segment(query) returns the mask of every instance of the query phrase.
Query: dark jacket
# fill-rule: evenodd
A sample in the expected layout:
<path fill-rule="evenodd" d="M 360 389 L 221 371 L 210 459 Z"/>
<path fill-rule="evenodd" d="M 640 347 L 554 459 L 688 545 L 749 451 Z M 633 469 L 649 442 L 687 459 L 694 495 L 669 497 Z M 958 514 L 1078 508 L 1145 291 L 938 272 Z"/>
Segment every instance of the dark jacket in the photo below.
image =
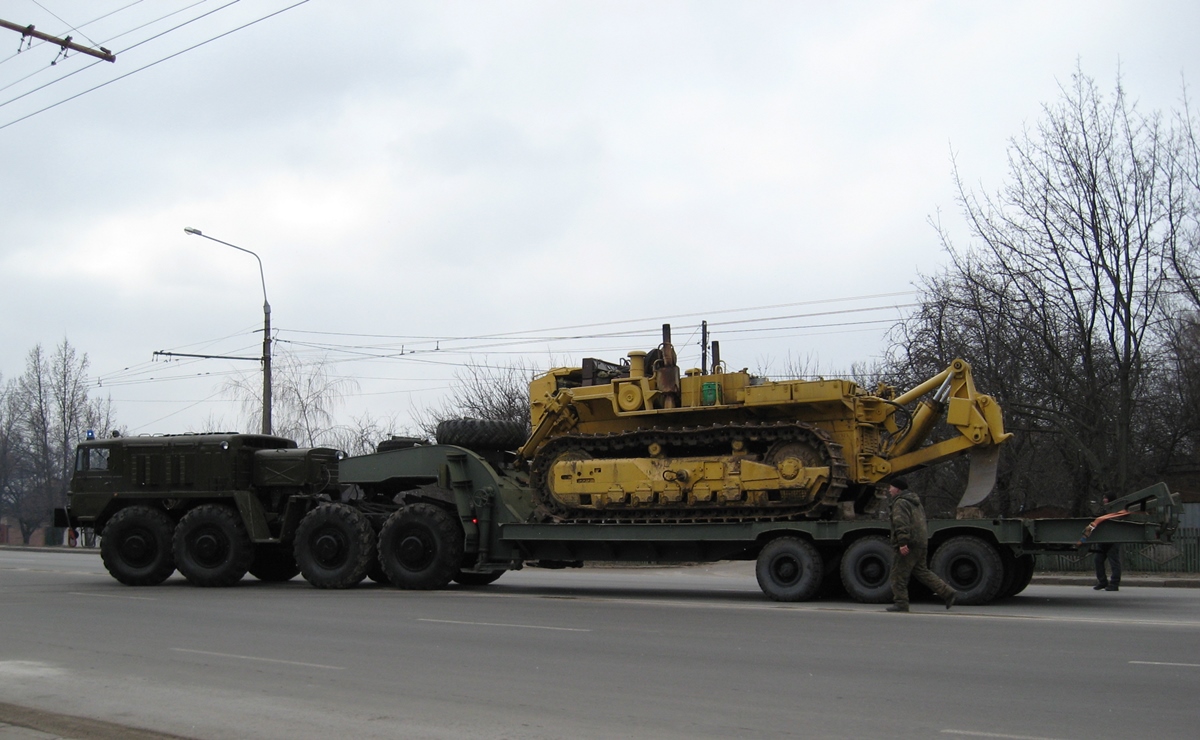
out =
<path fill-rule="evenodd" d="M 913 491 L 905 491 L 891 498 L 890 504 L 891 524 L 892 533 L 891 538 L 892 544 L 898 547 L 904 545 L 926 545 L 928 538 L 925 513 L 920 499 Z"/>

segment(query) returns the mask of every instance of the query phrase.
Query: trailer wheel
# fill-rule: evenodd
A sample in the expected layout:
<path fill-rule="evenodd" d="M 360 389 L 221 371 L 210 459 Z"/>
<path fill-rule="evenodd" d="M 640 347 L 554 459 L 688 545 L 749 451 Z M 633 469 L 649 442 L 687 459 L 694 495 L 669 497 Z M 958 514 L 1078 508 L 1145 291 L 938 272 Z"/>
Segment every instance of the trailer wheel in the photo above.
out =
<path fill-rule="evenodd" d="M 227 587 L 239 581 L 246 573 L 253 560 L 254 548 L 237 511 L 230 507 L 218 504 L 205 504 L 192 509 L 180 521 L 174 533 L 174 556 L 179 571 L 194 585 L 205 587 Z"/>
<path fill-rule="evenodd" d="M 1017 558 L 1018 570 L 1017 578 L 1009 595 L 1014 596 L 1022 592 L 1027 588 L 1031 581 L 1035 571 L 1035 557 L 1031 554 L 1026 554 Z"/>
<path fill-rule="evenodd" d="M 375 539 L 373 530 L 367 518 L 359 511 L 343 504 L 323 503 L 308 513 L 300 523 L 296 531 L 294 547 L 295 558 L 305 579 L 316 588 L 343 589 L 357 585 L 365 578 L 375 555 Z"/>
<path fill-rule="evenodd" d="M 105 568 L 118 582 L 132 586 L 150 586 L 160 584 L 176 570 L 172 552 L 172 532 L 174 524 L 164 511 L 146 506 L 132 506 L 119 511 L 110 518 L 101 533 L 100 551 Z"/>
<path fill-rule="evenodd" d="M 489 585 L 497 580 L 502 576 L 504 571 L 499 571 L 483 573 L 467 572 L 460 572 L 451 579 L 462 586 L 469 587 L 476 587 Z"/>
<path fill-rule="evenodd" d="M 975 605 L 988 603 L 996 597 L 1003 582 L 1003 565 L 999 553 L 988 543 L 975 536 L 960 536 L 949 539 L 936 550 L 932 560 L 931 569 L 942 579 L 958 592 L 958 604 Z"/>
<path fill-rule="evenodd" d="M 379 542 L 380 561 L 383 569 L 393 584 L 402 589 L 430 590 L 443 588 L 458 574 L 463 551 L 463 534 L 461 526 L 447 511 L 429 503 L 416 503 L 395 512 L 388 518 L 380 533 Z"/>
<path fill-rule="evenodd" d="M 780 537 L 765 545 L 757 560 L 756 573 L 758 582 L 763 592 L 773 601 L 803 601 L 811 599 L 820 588 L 823 576 L 823 565 L 821 556 L 814 546 L 805 540 L 793 537 Z"/>
<path fill-rule="evenodd" d="M 300 573 L 300 568 L 295 559 L 292 548 L 278 544 L 256 544 L 254 550 L 254 560 L 247 571 L 260 581 L 269 582 L 285 582 L 290 580 Z"/>
<path fill-rule="evenodd" d="M 841 572 L 841 580 L 847 592 L 852 598 L 861 603 L 886 603 L 892 600 L 890 577 L 894 556 L 892 547 L 886 538 L 879 536 L 867 536 L 856 540 L 847 547 L 842 557 Z"/>

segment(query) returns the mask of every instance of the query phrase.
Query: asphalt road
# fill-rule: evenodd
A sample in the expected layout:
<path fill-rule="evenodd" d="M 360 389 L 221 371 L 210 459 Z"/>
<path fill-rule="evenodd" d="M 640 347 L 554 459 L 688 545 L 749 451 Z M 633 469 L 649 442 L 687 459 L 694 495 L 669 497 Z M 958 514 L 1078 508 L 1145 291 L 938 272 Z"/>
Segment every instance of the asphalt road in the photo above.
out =
<path fill-rule="evenodd" d="M 1112 594 L 1074 586 L 1034 586 L 1007 603 L 945 611 L 939 604 L 917 604 L 908 616 L 844 600 L 780 605 L 759 594 L 749 563 L 690 568 L 515 572 L 488 587 L 424 593 L 367 585 L 341 593 L 311 589 L 302 579 L 270 585 L 248 579 L 232 589 L 195 589 L 176 576 L 160 587 L 138 589 L 121 586 L 108 576 L 94 553 L 0 551 L 0 702 L 194 738 L 566 738 L 828 737 L 879 738 L 1195 738 L 1200 724 L 1200 589 L 1130 588 Z"/>

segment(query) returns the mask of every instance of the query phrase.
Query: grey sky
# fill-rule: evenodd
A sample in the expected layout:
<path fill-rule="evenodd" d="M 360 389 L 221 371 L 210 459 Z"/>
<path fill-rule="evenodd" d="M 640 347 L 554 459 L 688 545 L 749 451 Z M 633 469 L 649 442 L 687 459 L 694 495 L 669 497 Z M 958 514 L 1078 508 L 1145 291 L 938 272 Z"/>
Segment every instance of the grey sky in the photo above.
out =
<path fill-rule="evenodd" d="M 945 260 L 927 219 L 938 210 L 963 242 L 950 176 L 952 148 L 966 177 L 992 191 L 1004 182 L 1006 139 L 1032 123 L 1079 63 L 1110 94 L 1118 74 L 1141 109 L 1174 108 L 1200 65 L 1200 6 L 1193 2 L 657 2 L 338 2 L 315 0 L 0 130 L 0 259 L 2 324 L 0 373 L 19 375 L 29 347 L 68 339 L 91 358 L 93 373 L 132 432 L 182 432 L 213 418 L 236 421 L 237 407 L 218 393 L 227 372 L 256 368 L 218 360 L 150 364 L 153 350 L 254 355 L 261 341 L 261 290 L 253 258 L 182 232 L 187 225 L 260 254 L 281 350 L 326 357 L 361 386 L 344 411 L 407 420 L 413 409 L 435 404 L 460 363 L 573 362 L 589 354 L 618 360 L 628 350 L 653 346 L 658 325 L 670 315 L 685 366 L 698 364 L 696 325 L 708 317 L 730 366 L 781 370 L 791 358 L 816 357 L 824 370 L 878 357 L 896 308 L 808 317 L 800 314 L 903 305 L 911 295 L 837 300 L 904 291 Z M 0 107 L 0 125 L 288 6 L 288 0 L 244 0 L 135 49 L 131 45 L 228 2 L 185 0 L 0 1 L 0 18 L 107 46 L 119 57 Z M 0 104 L 93 62 L 79 54 L 50 67 L 55 47 L 41 44 L 14 56 L 20 35 L 5 30 L 0 50 Z M 530 331 L 538 341 L 454 340 Z M 356 362 L 364 354 L 392 354 L 401 346 L 426 353 Z M 65 23 L 79 24 L 124 7 L 110 17 L 71 33 Z M 173 17 L 107 41 L 178 9 Z M 640 337 L 593 336 L 636 329 Z M 729 312 L 810 301 L 814 305 Z"/>

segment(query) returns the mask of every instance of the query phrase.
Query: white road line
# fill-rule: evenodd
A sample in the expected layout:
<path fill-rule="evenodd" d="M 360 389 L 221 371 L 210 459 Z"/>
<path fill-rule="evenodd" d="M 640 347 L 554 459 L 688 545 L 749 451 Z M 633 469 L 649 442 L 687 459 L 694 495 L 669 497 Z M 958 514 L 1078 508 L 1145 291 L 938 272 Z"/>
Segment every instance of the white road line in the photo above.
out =
<path fill-rule="evenodd" d="M 575 628 L 568 628 L 537 625 L 475 622 L 451 620 L 419 618 L 415 621 L 449 624 L 492 627 L 531 629 L 576 632 L 591 632 L 591 629 Z"/>
<path fill-rule="evenodd" d="M 1187 663 L 1167 662 L 1141 661 L 1129 661 L 1130 664 L 1139 665 L 1169 666 L 1180 667 L 1189 667 L 1200 668 L 1200 664 Z"/>
<path fill-rule="evenodd" d="M 1005 740 L 1060 740 L 1062 739 L 1039 736 L 1018 735 L 986 732 L 946 729 L 942 729 L 941 734 L 964 736 L 972 737 L 993 738 Z"/>
<path fill-rule="evenodd" d="M 235 659 L 290 665 L 333 670 L 345 670 L 345 667 L 293 661 L 265 658 L 253 656 L 230 654 L 200 650 L 179 648 L 171 648 L 172 651 Z"/>
<path fill-rule="evenodd" d="M 126 596 L 107 594 L 80 592 L 68 592 L 67 595 L 84 596 L 91 597 L 115 599 L 130 600 L 146 600 L 148 601 L 157 600 L 156 597 L 130 596 Z"/>

